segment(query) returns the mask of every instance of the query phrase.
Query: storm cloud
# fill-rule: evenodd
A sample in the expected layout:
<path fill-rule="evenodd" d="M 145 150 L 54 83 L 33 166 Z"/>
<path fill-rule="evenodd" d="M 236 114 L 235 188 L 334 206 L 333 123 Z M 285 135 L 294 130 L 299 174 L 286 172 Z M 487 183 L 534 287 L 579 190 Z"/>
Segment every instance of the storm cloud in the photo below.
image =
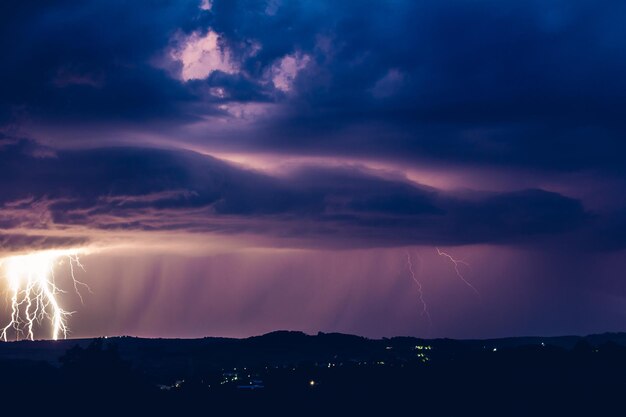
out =
<path fill-rule="evenodd" d="M 521 166 L 534 169 L 622 171 L 623 136 L 625 132 L 622 111 L 626 95 L 623 21 L 626 9 L 620 2 L 464 2 L 367 1 L 363 2 L 290 2 L 251 0 L 215 1 L 208 10 L 199 7 L 196 1 L 135 2 L 94 0 L 85 2 L 66 1 L 52 6 L 40 1 L 2 6 L 2 48 L 6 65 L 0 70 L 2 89 L 0 104 L 6 123 L 56 125 L 70 121 L 80 125 L 82 141 L 91 143 L 89 126 L 141 125 L 150 132 L 169 125 L 172 136 L 179 125 L 223 118 L 245 125 L 219 136 L 213 126 L 184 138 L 170 137 L 169 142 L 192 141 L 214 149 L 379 157 L 412 161 L 432 160 L 465 165 Z M 196 68 L 194 76 L 185 77 L 184 70 Z"/>
<path fill-rule="evenodd" d="M 626 4 L 618 1 L 569 1 L 255 0 L 65 0 L 53 2 L 35 0 L 0 4 L 0 253 L 111 243 L 110 252 L 98 252 L 102 291 L 117 298 L 118 287 L 106 283 L 113 276 L 134 277 L 118 259 L 136 251 L 144 283 L 155 286 L 154 275 L 163 278 L 163 296 L 178 292 L 181 301 L 213 282 L 222 292 L 211 296 L 230 313 L 245 310 L 253 322 L 228 332 L 240 335 L 264 329 L 261 306 L 284 316 L 271 302 L 278 292 L 287 311 L 305 303 L 310 311 L 326 328 L 380 335 L 388 327 L 411 333 L 415 301 L 405 282 L 407 256 L 419 260 L 414 248 L 430 248 L 423 266 L 435 276 L 424 288 L 439 289 L 440 315 L 448 325 L 438 335 L 509 334 L 504 319 L 515 304 L 521 306 L 512 326 L 520 333 L 604 330 L 603 322 L 623 323 L 624 288 L 621 277 L 626 241 L 626 116 Z M 436 246 L 472 257 L 479 283 L 503 305 L 479 314 L 455 305 L 448 312 L 450 290 L 439 278 L 450 276 L 450 265 L 431 248 Z M 298 299 L 298 278 L 305 267 L 317 300 Z M 387 324 L 370 324 L 401 297 L 405 302 Z M 354 287 L 361 291 L 362 310 L 349 308 Z M 153 332 L 158 335 L 162 318 L 178 323 L 181 316 L 161 317 L 155 312 Z M 141 329 L 122 316 L 116 329 Z M 265 268 L 253 286 L 245 287 L 259 266 Z M 141 285 L 136 285 L 127 300 L 141 298 Z M 245 309 L 239 303 L 239 290 L 248 293 Z M 199 302 L 193 316 L 204 317 L 204 304 Z M 189 288 L 182 283 L 190 276 L 196 277 Z"/>
<path fill-rule="evenodd" d="M 388 176 L 357 166 L 327 168 L 303 166 L 288 176 L 276 177 L 242 168 L 211 157 L 187 151 L 129 148 L 59 151 L 43 156 L 34 151 L 37 147 L 25 140 L 2 148 L 0 155 L 0 175 L 7 180 L 2 195 L 5 228 L 17 227 L 50 228 L 73 225 L 101 228 L 156 230 L 214 231 L 228 233 L 243 231 L 270 235 L 320 239 L 351 238 L 359 245 L 454 244 L 508 242 L 571 231 L 585 224 L 590 217 L 580 202 L 555 193 L 534 189 L 502 193 L 466 192 L 456 194 L 413 183 L 405 178 Z"/>

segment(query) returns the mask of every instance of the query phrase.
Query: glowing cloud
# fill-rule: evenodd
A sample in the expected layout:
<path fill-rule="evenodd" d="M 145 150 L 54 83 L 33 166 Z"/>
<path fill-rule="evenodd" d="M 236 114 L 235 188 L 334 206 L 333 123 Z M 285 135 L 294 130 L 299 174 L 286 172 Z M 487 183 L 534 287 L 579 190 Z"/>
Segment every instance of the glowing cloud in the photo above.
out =
<path fill-rule="evenodd" d="M 311 60 L 310 56 L 305 54 L 296 53 L 294 54 L 285 56 L 276 64 L 272 68 L 272 81 L 275 87 L 276 88 L 284 92 L 288 92 L 292 89 L 293 83 L 299 72 L 305 68 Z"/>
<path fill-rule="evenodd" d="M 212 6 L 212 0 L 202 0 L 200 6 L 198 7 L 202 10 L 208 11 L 211 10 Z"/>
<path fill-rule="evenodd" d="M 237 72 L 237 67 L 231 60 L 229 51 L 222 45 L 220 45 L 220 38 L 217 33 L 209 29 L 207 33 L 202 35 L 198 32 L 194 32 L 183 40 L 179 46 L 172 53 L 172 58 L 182 64 L 181 77 L 184 81 L 188 81 L 196 79 L 206 79 L 213 71 L 219 71 L 230 74 Z"/>

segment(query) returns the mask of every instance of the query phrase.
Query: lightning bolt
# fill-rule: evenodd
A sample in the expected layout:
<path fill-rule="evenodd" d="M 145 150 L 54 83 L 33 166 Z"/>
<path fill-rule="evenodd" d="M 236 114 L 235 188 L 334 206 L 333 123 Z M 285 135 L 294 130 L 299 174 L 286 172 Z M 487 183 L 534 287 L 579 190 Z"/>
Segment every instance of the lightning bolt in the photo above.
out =
<path fill-rule="evenodd" d="M 406 254 L 407 260 L 407 267 L 409 272 L 412 279 L 417 285 L 418 295 L 419 300 L 422 307 L 422 312 L 421 314 L 427 318 L 429 325 L 429 330 L 432 325 L 431 317 L 426 303 L 423 296 L 423 288 L 421 282 L 417 278 L 413 268 L 412 259 L 410 254 L 407 250 Z"/>
<path fill-rule="evenodd" d="M 74 288 L 76 293 L 80 299 L 81 302 L 84 306 L 84 301 L 81 293 L 78 288 L 79 285 L 87 289 L 89 293 L 93 294 L 93 292 L 89 286 L 85 283 L 77 279 L 75 275 L 75 266 L 80 268 L 83 272 L 87 272 L 86 271 L 79 258 L 77 254 L 71 254 L 66 256 L 69 260 L 70 274 Z"/>
<path fill-rule="evenodd" d="M 34 341 L 34 328 L 36 324 L 41 326 L 44 320 L 49 320 L 51 328 L 51 338 L 57 340 L 61 334 L 66 339 L 68 332 L 67 317 L 72 314 L 61 307 L 58 300 L 58 294 L 64 292 L 55 284 L 54 268 L 67 260 L 69 264 L 69 274 L 72 280 L 74 287 L 82 302 L 83 300 L 77 287 L 82 286 L 91 292 L 90 288 L 84 283 L 76 279 L 75 272 L 76 267 L 85 270 L 79 259 L 80 250 L 74 249 L 52 250 L 41 251 L 29 254 L 12 256 L 0 259 L 0 266 L 4 276 L 8 281 L 8 290 L 10 294 L 11 315 L 9 323 L 0 331 L 0 338 L 7 341 L 9 333 L 14 333 L 17 340 L 22 336 Z"/>
<path fill-rule="evenodd" d="M 436 247 L 435 249 L 439 255 L 444 257 L 451 261 L 454 267 L 457 277 L 462 281 L 469 287 L 479 296 L 481 296 L 479 292 L 464 276 L 459 267 L 460 264 L 470 267 L 470 264 L 462 260 L 456 259 L 452 256 Z"/>

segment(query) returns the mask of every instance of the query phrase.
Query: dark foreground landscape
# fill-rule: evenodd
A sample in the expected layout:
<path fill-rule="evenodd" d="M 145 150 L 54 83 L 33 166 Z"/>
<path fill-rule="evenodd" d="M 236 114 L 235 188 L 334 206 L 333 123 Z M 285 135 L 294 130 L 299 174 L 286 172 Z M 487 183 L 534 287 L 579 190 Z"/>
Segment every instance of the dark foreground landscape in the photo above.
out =
<path fill-rule="evenodd" d="M 25 415 L 44 413 L 51 415 L 238 415 L 254 416 L 275 415 L 321 415 L 505 416 L 622 415 L 626 390 L 626 334 L 606 334 L 583 337 L 521 338 L 461 341 L 445 339 L 428 340 L 404 337 L 376 340 L 341 334 L 320 334 L 312 336 L 297 332 L 274 332 L 263 336 L 241 339 L 206 338 L 189 340 L 122 337 L 82 340 L 0 342 L 0 392 L 4 411 L 15 411 Z"/>

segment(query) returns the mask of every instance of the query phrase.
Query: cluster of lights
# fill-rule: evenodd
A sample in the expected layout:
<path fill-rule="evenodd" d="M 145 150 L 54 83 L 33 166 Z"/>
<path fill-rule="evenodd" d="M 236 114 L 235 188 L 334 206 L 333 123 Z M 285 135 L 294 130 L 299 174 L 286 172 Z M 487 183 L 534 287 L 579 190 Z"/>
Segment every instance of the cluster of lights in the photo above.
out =
<path fill-rule="evenodd" d="M 432 346 L 428 345 L 417 345 L 413 348 L 418 351 L 420 352 L 416 355 L 422 363 L 427 363 L 431 359 L 423 352 L 432 350 Z"/>

